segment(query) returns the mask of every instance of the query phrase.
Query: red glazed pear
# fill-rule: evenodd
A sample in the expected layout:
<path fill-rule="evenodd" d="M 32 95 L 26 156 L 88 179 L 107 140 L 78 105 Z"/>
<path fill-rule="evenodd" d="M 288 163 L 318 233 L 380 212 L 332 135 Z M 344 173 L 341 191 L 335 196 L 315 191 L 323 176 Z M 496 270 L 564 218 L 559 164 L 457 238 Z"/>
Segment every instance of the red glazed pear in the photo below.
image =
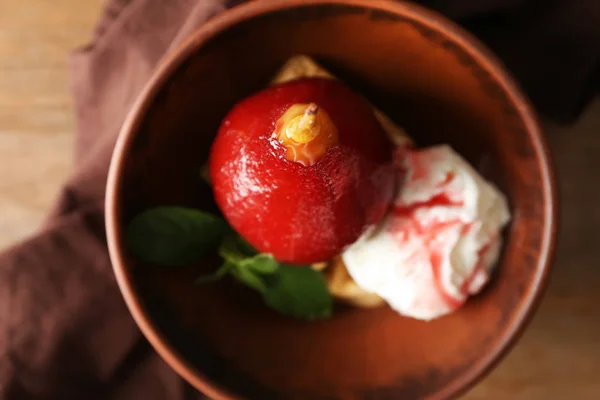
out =
<path fill-rule="evenodd" d="M 245 99 L 234 107 L 224 120 L 212 147 L 210 157 L 210 173 L 216 201 L 226 218 L 235 230 L 259 251 L 272 254 L 278 261 L 303 264 L 329 260 L 358 238 L 368 226 L 375 224 L 383 217 L 392 198 L 395 187 L 395 171 L 391 161 L 391 147 L 369 104 L 338 81 L 312 78 L 299 80 L 270 87 Z"/>

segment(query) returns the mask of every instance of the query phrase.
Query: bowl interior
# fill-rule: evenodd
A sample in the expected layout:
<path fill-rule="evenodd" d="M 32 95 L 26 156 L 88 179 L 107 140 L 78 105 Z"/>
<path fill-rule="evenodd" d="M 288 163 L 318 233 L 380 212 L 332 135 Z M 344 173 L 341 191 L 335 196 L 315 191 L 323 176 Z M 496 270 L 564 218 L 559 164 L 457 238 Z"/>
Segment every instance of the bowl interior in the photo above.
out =
<path fill-rule="evenodd" d="M 215 395 L 250 398 L 370 398 L 387 399 L 437 397 L 461 390 L 490 365 L 513 336 L 529 310 L 545 268 L 551 215 L 547 167 L 534 122 L 528 119 L 526 105 L 516 103 L 512 87 L 500 82 L 492 67 L 439 19 L 424 20 L 414 8 L 403 4 L 370 6 L 356 2 L 350 4 L 255 6 L 238 15 L 239 22 L 215 34 L 200 34 L 185 48 L 172 72 L 156 79 L 147 101 L 136 110 L 138 118 L 126 135 L 113 190 L 116 215 L 116 269 L 121 269 L 143 311 L 142 328 L 174 356 L 179 371 L 186 369 L 191 382 Z M 280 317 L 264 307 L 256 295 L 228 282 L 199 287 L 193 284 L 194 277 L 217 267 L 218 257 L 208 257 L 189 269 L 157 269 L 131 260 L 122 244 L 121 229 L 134 214 L 150 206 L 170 204 L 186 205 L 216 211 L 209 187 L 200 180 L 199 171 L 207 157 L 214 134 L 227 111 L 241 98 L 264 87 L 289 56 L 301 53 L 311 55 L 399 123 L 421 145 L 448 142 L 508 195 L 513 215 L 496 278 L 484 292 L 454 314 L 428 323 L 404 318 L 387 309 L 366 310 L 337 307 L 334 317 L 326 321 L 306 323 Z M 217 21 L 212 27 L 221 28 L 229 23 Z"/>

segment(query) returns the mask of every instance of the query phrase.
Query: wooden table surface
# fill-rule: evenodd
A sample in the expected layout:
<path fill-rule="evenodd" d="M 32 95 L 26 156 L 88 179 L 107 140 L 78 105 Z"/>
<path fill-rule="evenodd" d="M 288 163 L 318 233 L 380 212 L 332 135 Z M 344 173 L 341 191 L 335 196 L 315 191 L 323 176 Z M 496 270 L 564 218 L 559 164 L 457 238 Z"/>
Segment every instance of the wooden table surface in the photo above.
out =
<path fill-rule="evenodd" d="M 70 50 L 85 43 L 99 14 L 103 0 L 0 0 L 0 249 L 30 233 L 36 229 L 55 197 L 60 184 L 70 171 L 74 124 L 66 68 L 67 55 Z"/>
<path fill-rule="evenodd" d="M 600 182 L 595 171 L 600 172 L 600 101 L 594 104 L 577 126 L 568 128 L 548 127 L 548 133 L 555 156 L 561 190 L 562 210 L 559 246 L 551 284 L 539 311 L 517 346 L 495 371 L 463 398 L 470 399 L 600 399 L 600 254 Z M 86 43 L 104 0 L 0 0 L 0 249 L 24 237 L 35 230 L 55 197 L 61 183 L 70 171 L 74 125 L 66 69 L 66 60 L 69 50 Z"/>

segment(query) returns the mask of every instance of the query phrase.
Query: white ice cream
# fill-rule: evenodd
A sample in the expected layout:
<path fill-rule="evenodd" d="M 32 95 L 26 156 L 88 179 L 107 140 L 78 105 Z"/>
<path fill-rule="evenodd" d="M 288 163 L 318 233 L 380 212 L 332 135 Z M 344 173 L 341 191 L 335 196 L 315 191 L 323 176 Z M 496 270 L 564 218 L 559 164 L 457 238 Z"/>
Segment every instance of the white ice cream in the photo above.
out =
<path fill-rule="evenodd" d="M 406 316 L 427 320 L 444 315 L 460 307 L 469 295 L 477 293 L 484 286 L 499 255 L 501 246 L 501 231 L 510 219 L 507 201 L 501 192 L 485 180 L 459 155 L 446 145 L 420 150 L 398 149 L 398 164 L 405 173 L 391 211 L 381 224 L 364 235 L 344 252 L 342 257 L 351 276 L 360 287 L 385 299 L 393 309 Z"/>

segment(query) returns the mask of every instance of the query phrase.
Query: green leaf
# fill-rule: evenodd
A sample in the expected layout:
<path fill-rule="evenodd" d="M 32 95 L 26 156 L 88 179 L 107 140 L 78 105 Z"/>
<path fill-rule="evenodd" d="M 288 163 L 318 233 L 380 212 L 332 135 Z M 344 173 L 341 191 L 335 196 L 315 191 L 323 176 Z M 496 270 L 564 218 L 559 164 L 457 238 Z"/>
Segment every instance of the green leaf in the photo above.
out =
<path fill-rule="evenodd" d="M 265 285 L 259 274 L 270 274 L 275 272 L 279 266 L 272 256 L 265 254 L 248 255 L 255 252 L 239 235 L 230 235 L 225 238 L 219 248 L 219 253 L 227 263 L 233 265 L 230 271 L 238 280 L 250 287 L 261 292 L 265 291 Z"/>
<path fill-rule="evenodd" d="M 147 210 L 136 216 L 129 225 L 126 231 L 126 242 L 129 249 L 136 258 L 149 263 L 164 266 L 174 266 L 185 265 L 202 257 L 207 251 L 217 247 L 224 235 L 230 231 L 228 224 L 221 218 L 198 210 L 175 206 L 165 206 Z"/>
<path fill-rule="evenodd" d="M 231 273 L 240 281 L 250 287 L 262 293 L 264 292 L 266 288 L 265 284 L 259 275 L 258 275 L 249 269 L 244 267 L 237 266 L 237 267 L 231 270 Z"/>
<path fill-rule="evenodd" d="M 236 244 L 239 251 L 243 254 L 247 256 L 253 256 L 258 254 L 258 251 L 239 235 L 236 235 Z"/>
<path fill-rule="evenodd" d="M 282 314 L 303 319 L 316 319 L 331 316 L 333 302 L 325 281 L 321 273 L 306 266 L 294 266 L 278 263 L 271 254 L 257 253 L 242 239 L 238 235 L 226 237 L 219 249 L 219 254 L 228 262 L 235 266 L 230 271 L 239 281 L 263 294 L 265 304 Z"/>
<path fill-rule="evenodd" d="M 235 264 L 240 268 L 249 269 L 256 273 L 265 274 L 270 274 L 275 272 L 278 268 L 279 264 L 271 255 L 262 253 L 258 254 L 256 252 L 253 248 L 238 235 L 233 236 L 227 236 L 223 241 L 219 249 L 219 254 L 228 262 Z"/>
<path fill-rule="evenodd" d="M 195 282 L 196 284 L 200 285 L 208 283 L 212 283 L 220 280 L 235 267 L 235 265 L 226 261 L 218 270 L 211 274 L 204 275 L 197 278 Z"/>
<path fill-rule="evenodd" d="M 236 236 L 232 235 L 227 235 L 223 240 L 219 248 L 219 255 L 226 261 L 236 265 L 243 261 L 246 257 L 240 250 L 238 240 Z"/>
<path fill-rule="evenodd" d="M 266 289 L 263 293 L 263 297 L 266 304 L 275 310 L 282 314 L 298 318 L 310 320 L 324 318 L 331 316 L 333 300 L 329 292 L 324 278 L 321 273 L 305 266 L 292 266 L 284 264 L 280 264 L 277 274 L 273 275 L 273 279 L 269 279 Z"/>
<path fill-rule="evenodd" d="M 303 319 L 315 319 L 329 317 L 332 311 L 332 298 L 327 289 L 326 282 L 321 274 L 308 267 L 294 266 L 279 263 L 269 254 L 258 253 L 253 247 L 237 234 L 233 234 L 227 223 L 222 218 L 194 209 L 175 206 L 171 207 L 158 207 L 143 212 L 132 220 L 126 231 L 126 242 L 133 255 L 143 261 L 159 265 L 169 266 L 184 265 L 196 260 L 220 243 L 219 252 L 225 262 L 215 273 L 199 277 L 195 283 L 202 284 L 218 281 L 229 273 L 239 281 L 261 293 L 266 304 L 281 314 Z"/>
<path fill-rule="evenodd" d="M 247 258 L 241 261 L 240 266 L 244 268 L 247 268 L 252 271 L 259 274 L 273 274 L 277 272 L 280 266 L 278 262 L 274 259 L 272 255 L 268 254 L 261 253 L 256 255 L 251 258 Z"/>

